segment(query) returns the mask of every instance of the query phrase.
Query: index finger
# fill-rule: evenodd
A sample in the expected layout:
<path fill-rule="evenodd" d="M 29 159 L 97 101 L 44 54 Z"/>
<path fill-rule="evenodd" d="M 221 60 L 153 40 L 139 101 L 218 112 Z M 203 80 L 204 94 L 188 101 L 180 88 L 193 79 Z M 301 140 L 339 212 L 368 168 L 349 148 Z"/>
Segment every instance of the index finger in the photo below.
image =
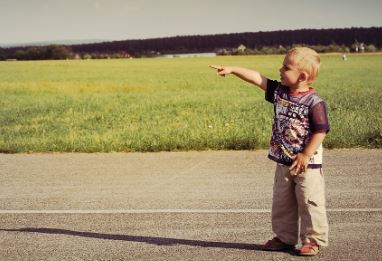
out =
<path fill-rule="evenodd" d="M 210 68 L 211 66 L 211 68 L 219 70 L 222 69 L 222 66 L 213 65 L 209 65 Z"/>
<path fill-rule="evenodd" d="M 295 160 L 289 168 L 289 170 L 294 170 L 292 169 L 297 168 L 298 164 L 297 160 L 296 162 Z"/>

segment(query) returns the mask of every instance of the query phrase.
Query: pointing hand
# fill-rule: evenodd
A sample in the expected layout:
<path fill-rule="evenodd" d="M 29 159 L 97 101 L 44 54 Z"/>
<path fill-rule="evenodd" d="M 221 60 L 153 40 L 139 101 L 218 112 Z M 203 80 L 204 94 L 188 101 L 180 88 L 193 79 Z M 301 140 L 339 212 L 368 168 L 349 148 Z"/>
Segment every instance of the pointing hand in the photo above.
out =
<path fill-rule="evenodd" d="M 219 66 L 215 65 L 210 65 L 210 67 L 217 70 L 217 74 L 221 76 L 225 77 L 226 74 L 228 74 L 232 73 L 232 71 L 230 67 Z"/>

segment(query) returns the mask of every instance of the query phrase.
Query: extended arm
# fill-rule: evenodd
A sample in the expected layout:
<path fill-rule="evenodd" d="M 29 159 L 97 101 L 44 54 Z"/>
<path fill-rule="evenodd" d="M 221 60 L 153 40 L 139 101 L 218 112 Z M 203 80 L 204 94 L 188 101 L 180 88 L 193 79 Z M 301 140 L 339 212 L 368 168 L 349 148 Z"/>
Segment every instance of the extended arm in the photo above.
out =
<path fill-rule="evenodd" d="M 210 67 L 217 70 L 217 74 L 221 76 L 224 76 L 228 74 L 233 74 L 243 80 L 253 84 L 259 87 L 265 91 L 267 87 L 267 78 L 260 74 L 259 72 L 252 70 L 246 68 L 240 67 L 222 66 L 210 65 Z"/>

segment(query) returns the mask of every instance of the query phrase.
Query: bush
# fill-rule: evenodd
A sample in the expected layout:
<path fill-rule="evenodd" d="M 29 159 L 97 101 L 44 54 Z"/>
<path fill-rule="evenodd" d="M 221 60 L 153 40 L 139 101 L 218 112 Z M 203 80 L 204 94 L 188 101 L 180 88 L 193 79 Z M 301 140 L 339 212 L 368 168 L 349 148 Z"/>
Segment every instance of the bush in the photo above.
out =
<path fill-rule="evenodd" d="M 372 44 L 371 44 L 366 47 L 366 51 L 371 52 L 376 52 L 377 50 L 377 48 Z"/>

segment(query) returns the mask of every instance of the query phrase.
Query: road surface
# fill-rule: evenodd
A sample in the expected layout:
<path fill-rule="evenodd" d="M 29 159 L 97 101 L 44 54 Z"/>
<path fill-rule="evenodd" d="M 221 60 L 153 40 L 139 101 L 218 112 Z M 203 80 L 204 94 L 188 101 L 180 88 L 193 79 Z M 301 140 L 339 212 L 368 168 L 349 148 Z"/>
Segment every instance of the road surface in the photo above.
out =
<path fill-rule="evenodd" d="M 267 151 L 222 151 L 188 152 L 86 154 L 0 154 L 0 260 L 303 260 L 311 259 L 296 256 L 292 253 L 260 251 L 260 245 L 272 237 L 270 216 L 273 176 L 275 164 L 267 158 Z M 382 248 L 378 246 L 382 240 L 382 150 L 326 150 L 324 157 L 324 171 L 326 179 L 328 216 L 330 224 L 330 246 L 324 249 L 314 260 L 382 260 Z"/>

